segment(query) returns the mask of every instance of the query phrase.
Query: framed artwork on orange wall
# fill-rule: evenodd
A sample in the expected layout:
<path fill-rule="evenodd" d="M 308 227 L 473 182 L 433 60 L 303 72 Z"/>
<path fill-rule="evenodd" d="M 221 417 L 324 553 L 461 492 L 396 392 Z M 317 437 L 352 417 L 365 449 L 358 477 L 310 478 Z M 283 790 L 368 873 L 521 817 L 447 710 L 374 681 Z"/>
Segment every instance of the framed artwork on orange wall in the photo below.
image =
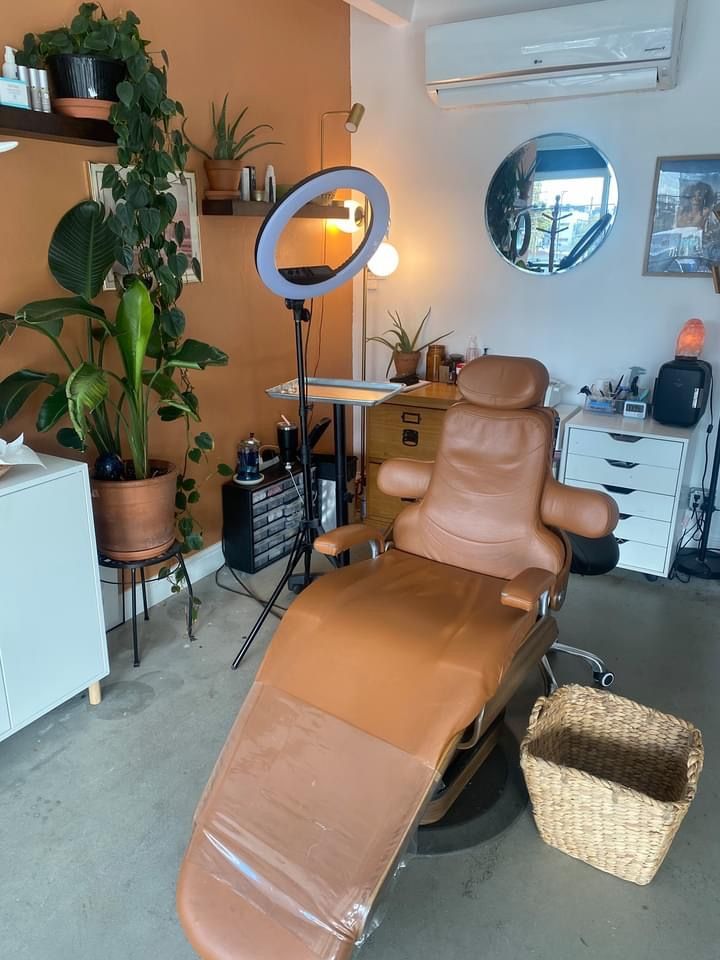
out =
<path fill-rule="evenodd" d="M 189 263 L 194 257 L 201 266 L 199 278 L 190 266 L 183 277 L 185 283 L 198 283 L 202 276 L 202 258 L 195 173 L 185 172 L 182 177 L 176 174 L 168 176 L 171 186 L 171 191 L 177 202 L 177 208 L 174 219 L 167 232 L 168 239 L 174 239 L 173 229 L 176 222 L 183 222 L 185 227 L 183 243 L 179 250 L 187 256 Z M 115 202 L 110 189 L 102 187 L 102 178 L 106 164 L 90 162 L 88 166 L 91 198 L 100 203 L 110 212 L 115 210 Z M 123 265 L 116 262 L 105 281 L 103 290 L 115 290 L 117 286 L 117 278 L 128 272 Z M 116 166 L 117 171 L 122 174 L 123 168 Z"/>

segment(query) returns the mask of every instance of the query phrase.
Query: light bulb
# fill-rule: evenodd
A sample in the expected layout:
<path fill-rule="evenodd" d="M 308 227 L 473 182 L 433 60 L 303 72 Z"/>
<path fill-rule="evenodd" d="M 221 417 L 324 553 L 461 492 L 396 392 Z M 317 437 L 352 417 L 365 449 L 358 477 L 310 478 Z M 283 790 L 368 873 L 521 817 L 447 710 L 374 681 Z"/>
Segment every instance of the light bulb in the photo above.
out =
<path fill-rule="evenodd" d="M 383 241 L 368 262 L 368 267 L 371 273 L 378 277 L 384 278 L 389 276 L 395 272 L 399 264 L 399 254 L 395 247 L 387 241 Z"/>
<path fill-rule="evenodd" d="M 361 227 L 363 217 L 362 206 L 358 201 L 352 200 L 345 200 L 343 204 L 349 211 L 349 217 L 346 219 L 336 219 L 329 221 L 341 231 L 348 234 L 356 233 Z"/>

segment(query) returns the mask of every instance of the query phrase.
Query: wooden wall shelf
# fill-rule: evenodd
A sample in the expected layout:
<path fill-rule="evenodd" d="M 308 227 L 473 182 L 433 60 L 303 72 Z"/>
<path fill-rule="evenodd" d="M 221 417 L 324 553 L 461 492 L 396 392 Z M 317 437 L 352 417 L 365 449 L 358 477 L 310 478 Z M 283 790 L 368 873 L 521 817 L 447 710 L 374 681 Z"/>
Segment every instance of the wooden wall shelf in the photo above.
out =
<path fill-rule="evenodd" d="M 265 217 L 272 208 L 273 204 L 256 201 L 244 201 L 237 199 L 212 199 L 204 198 L 202 202 L 202 213 L 207 216 Z M 295 216 L 300 218 L 323 219 L 349 219 L 350 210 L 343 206 L 334 206 L 315 204 L 306 204 Z"/>
<path fill-rule="evenodd" d="M 0 106 L 0 135 L 18 138 L 27 138 L 103 147 L 117 144 L 115 134 L 109 122 L 100 120 L 71 118 L 55 113 L 48 114 L 30 110 L 25 110 L 13 107 Z"/>

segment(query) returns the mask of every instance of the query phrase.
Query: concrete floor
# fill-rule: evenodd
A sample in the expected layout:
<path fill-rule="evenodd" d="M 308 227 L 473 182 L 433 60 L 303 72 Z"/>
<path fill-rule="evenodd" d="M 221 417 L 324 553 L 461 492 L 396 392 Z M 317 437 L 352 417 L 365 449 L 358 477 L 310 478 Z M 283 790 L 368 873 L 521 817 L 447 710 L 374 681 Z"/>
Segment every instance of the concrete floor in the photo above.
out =
<path fill-rule="evenodd" d="M 97 709 L 78 697 L 0 745 L 0 957 L 16 960 L 193 960 L 175 915 L 174 887 L 194 808 L 228 730 L 258 667 L 271 627 L 236 674 L 227 669 L 240 637 L 257 612 L 253 602 L 219 591 L 209 578 L 197 586 L 203 601 L 197 642 L 190 646 L 183 635 L 183 602 L 177 597 L 153 609 L 151 622 L 142 627 L 143 666 L 132 670 L 128 627 L 111 633 L 112 672 L 104 686 L 104 701 Z M 720 830 L 718 826 L 720 703 L 720 633 L 718 626 L 719 584 L 649 583 L 631 573 L 574 582 L 560 619 L 562 639 L 600 651 L 617 674 L 616 691 L 691 720 L 705 732 L 706 764 L 698 797 L 657 879 L 643 889 L 604 875 L 543 845 L 527 811 L 497 838 L 465 853 L 412 860 L 398 882 L 384 923 L 360 953 L 363 960 L 519 960 L 651 960 L 717 960 L 720 956 Z M 541 686 L 533 680 L 517 699 L 511 722 L 520 729 Z M 587 669 L 564 658 L 555 664 L 561 681 L 589 680 Z M 268 590 L 274 571 L 254 578 L 256 589 Z"/>

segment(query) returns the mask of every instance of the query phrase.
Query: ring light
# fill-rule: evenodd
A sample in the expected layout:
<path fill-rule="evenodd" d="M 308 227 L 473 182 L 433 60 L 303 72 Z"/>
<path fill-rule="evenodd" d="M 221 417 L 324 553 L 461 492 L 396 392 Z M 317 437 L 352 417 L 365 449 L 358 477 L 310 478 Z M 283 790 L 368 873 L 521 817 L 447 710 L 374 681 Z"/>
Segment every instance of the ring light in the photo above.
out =
<path fill-rule="evenodd" d="M 256 269 L 263 283 L 273 292 L 287 300 L 302 300 L 323 296 L 350 280 L 365 267 L 382 242 L 389 226 L 390 212 L 387 192 L 378 179 L 367 171 L 353 167 L 336 167 L 312 175 L 299 183 L 274 206 L 264 221 L 257 238 L 255 250 Z M 293 217 L 306 205 L 322 194 L 339 189 L 353 189 L 365 195 L 372 209 L 366 235 L 349 259 L 335 269 L 328 268 L 314 275 L 312 268 L 297 268 L 285 271 L 278 269 L 276 257 L 278 243 L 285 228 Z M 303 282 L 294 282 L 286 277 L 284 272 L 303 278 Z"/>

